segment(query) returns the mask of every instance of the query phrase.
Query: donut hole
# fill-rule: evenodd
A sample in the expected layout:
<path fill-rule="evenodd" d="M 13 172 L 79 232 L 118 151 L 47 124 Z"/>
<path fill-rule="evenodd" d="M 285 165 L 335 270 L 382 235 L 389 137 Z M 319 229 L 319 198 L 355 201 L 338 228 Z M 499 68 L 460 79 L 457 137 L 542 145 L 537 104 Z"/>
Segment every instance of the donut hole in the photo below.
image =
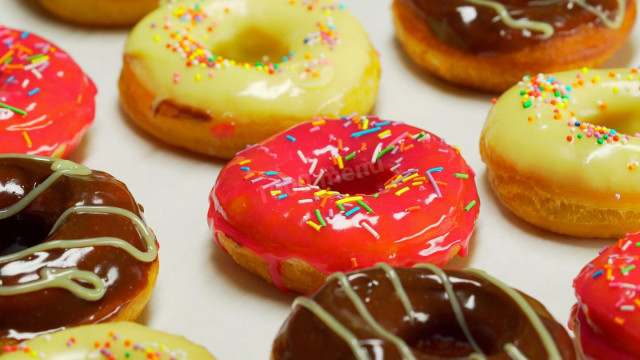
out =
<path fill-rule="evenodd" d="M 461 329 L 451 322 L 445 323 L 440 327 L 436 333 L 432 327 L 426 327 L 414 332 L 411 338 L 406 339 L 407 344 L 420 352 L 432 356 L 457 358 L 467 356 L 475 352 L 473 348 L 466 339 Z"/>
<path fill-rule="evenodd" d="M 290 50 L 286 44 L 279 38 L 257 27 L 249 27 L 236 32 L 230 38 L 217 42 L 215 46 L 212 50 L 212 53 L 227 59 L 239 62 L 248 62 L 252 63 L 268 61 L 278 62 L 282 57 L 287 56 Z"/>
<path fill-rule="evenodd" d="M 635 107 L 633 108 L 611 108 L 606 111 L 600 112 L 595 115 L 587 115 L 581 118 L 583 121 L 591 123 L 595 125 L 605 126 L 611 129 L 615 129 L 618 133 L 633 135 L 640 132 L 640 107 Z"/>
<path fill-rule="evenodd" d="M 0 234 L 2 234 L 2 240 L 0 243 L 0 256 L 13 254 L 42 243 L 47 236 L 52 226 L 41 216 L 24 212 L 7 219 L 0 221 Z"/>
<path fill-rule="evenodd" d="M 338 171 L 334 168 L 325 170 L 326 175 L 324 175 L 319 184 L 321 188 L 329 188 L 342 194 L 348 194 L 352 195 L 357 194 L 369 195 L 374 194 L 384 189 L 385 183 L 388 179 L 395 175 L 392 171 L 383 167 L 379 161 L 375 164 L 367 163 L 356 164 L 353 166 L 348 166 Z"/>

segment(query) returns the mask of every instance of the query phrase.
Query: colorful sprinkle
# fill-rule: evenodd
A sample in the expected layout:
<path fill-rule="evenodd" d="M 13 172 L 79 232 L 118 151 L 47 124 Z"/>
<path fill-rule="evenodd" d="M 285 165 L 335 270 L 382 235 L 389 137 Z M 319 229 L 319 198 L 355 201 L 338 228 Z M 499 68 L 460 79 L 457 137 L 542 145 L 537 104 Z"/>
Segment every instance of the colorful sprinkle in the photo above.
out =
<path fill-rule="evenodd" d="M 374 213 L 374 212 L 368 205 L 363 202 L 364 201 L 359 200 L 358 203 L 361 207 L 362 207 L 369 213 Z"/>
<path fill-rule="evenodd" d="M 362 136 L 368 134 L 380 131 L 381 129 L 381 127 L 375 127 L 369 129 L 356 132 L 352 133 L 351 136 L 352 137 L 354 138 Z"/>
<path fill-rule="evenodd" d="M 316 209 L 315 212 L 317 218 L 321 225 L 321 226 L 325 227 L 327 225 L 321 214 L 319 209 Z"/>
<path fill-rule="evenodd" d="M 374 238 L 379 239 L 380 237 L 380 235 L 372 228 L 373 227 L 366 222 L 364 221 L 360 223 L 362 227 L 366 229 Z"/>
<path fill-rule="evenodd" d="M 0 102 L 0 107 L 6 108 L 14 112 L 23 116 L 27 115 L 26 111 L 22 110 L 4 103 Z"/>
<path fill-rule="evenodd" d="M 465 211 L 467 212 L 469 211 L 476 205 L 476 201 L 474 200 L 473 200 L 465 207 Z"/>
<path fill-rule="evenodd" d="M 349 217 L 357 212 L 361 209 L 359 206 L 355 206 L 355 207 L 346 212 L 345 213 L 345 217 Z"/>

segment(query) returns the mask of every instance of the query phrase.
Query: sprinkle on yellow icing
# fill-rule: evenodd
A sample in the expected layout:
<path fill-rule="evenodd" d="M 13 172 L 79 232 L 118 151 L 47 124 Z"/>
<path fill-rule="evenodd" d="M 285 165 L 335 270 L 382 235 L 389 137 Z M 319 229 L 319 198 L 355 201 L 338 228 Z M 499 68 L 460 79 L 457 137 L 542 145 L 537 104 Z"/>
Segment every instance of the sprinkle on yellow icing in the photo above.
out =
<path fill-rule="evenodd" d="M 0 360 L 40 359 L 57 360 L 84 359 L 112 359 L 145 360 L 216 360 L 204 347 L 196 345 L 181 337 L 150 329 L 144 326 L 130 322 L 115 322 L 102 324 L 82 326 L 65 330 L 51 334 L 43 335 L 15 346 L 6 346 L 4 354 L 0 355 Z"/>
<path fill-rule="evenodd" d="M 357 20 L 334 1 L 299 1 L 292 3 L 287 0 L 208 0 L 204 1 L 182 1 L 172 5 L 167 5 L 151 13 L 134 28 L 125 49 L 132 69 L 145 86 L 157 93 L 158 103 L 167 98 L 178 98 L 182 104 L 205 110 L 215 118 L 241 113 L 248 116 L 278 113 L 278 109 L 287 106 L 291 112 L 310 118 L 320 113 L 331 113 L 344 107 L 343 100 L 347 90 L 362 82 L 363 70 L 371 64 L 371 47 L 366 34 Z M 225 104 L 223 115 L 218 104 Z"/>
<path fill-rule="evenodd" d="M 595 70 L 585 69 L 549 75 L 526 76 L 520 83 L 504 93 L 489 113 L 485 126 L 483 138 L 487 149 L 503 157 L 521 173 L 533 173 L 551 177 L 555 183 L 569 185 L 579 183 L 591 190 L 618 193 L 639 193 L 636 174 L 633 170 L 640 157 L 640 84 L 638 69 Z"/>

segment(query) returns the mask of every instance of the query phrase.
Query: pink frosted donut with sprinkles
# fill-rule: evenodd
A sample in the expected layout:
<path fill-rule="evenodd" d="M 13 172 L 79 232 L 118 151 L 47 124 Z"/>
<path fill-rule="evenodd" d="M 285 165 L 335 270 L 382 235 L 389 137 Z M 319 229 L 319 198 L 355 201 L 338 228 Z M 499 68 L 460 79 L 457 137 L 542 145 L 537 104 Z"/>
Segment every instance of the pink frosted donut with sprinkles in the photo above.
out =
<path fill-rule="evenodd" d="M 558 233 L 582 237 L 619 238 L 640 228 L 640 137 L 640 74 L 638 68 L 599 70 L 585 69 L 547 75 L 527 76 L 498 99 L 488 115 L 480 142 L 481 157 L 487 165 L 488 178 L 501 201 L 518 216 L 539 227 Z"/>
<path fill-rule="evenodd" d="M 448 145 L 439 137 L 415 127 L 398 122 L 381 120 L 376 117 L 350 117 L 339 119 L 317 119 L 291 128 L 241 152 L 223 168 L 211 193 L 208 220 L 216 242 L 241 265 L 282 289 L 288 288 L 305 293 L 322 284 L 326 276 L 334 272 L 370 267 L 379 262 L 404 267 L 420 263 L 443 265 L 457 254 L 465 256 L 480 206 L 473 171 L 459 154 L 459 150 Z"/>
<path fill-rule="evenodd" d="M 634 233 L 626 236 L 615 244 L 604 249 L 598 257 L 585 266 L 573 282 L 578 302 L 572 310 L 571 324 L 586 359 L 602 360 L 606 359 L 627 360 L 637 359 L 640 351 L 640 233 Z"/>
<path fill-rule="evenodd" d="M 0 26 L 0 153 L 18 153 L 66 158 L 78 145 L 94 119 L 96 87 L 69 55 L 55 45 L 44 39 L 27 31 L 19 31 Z"/>

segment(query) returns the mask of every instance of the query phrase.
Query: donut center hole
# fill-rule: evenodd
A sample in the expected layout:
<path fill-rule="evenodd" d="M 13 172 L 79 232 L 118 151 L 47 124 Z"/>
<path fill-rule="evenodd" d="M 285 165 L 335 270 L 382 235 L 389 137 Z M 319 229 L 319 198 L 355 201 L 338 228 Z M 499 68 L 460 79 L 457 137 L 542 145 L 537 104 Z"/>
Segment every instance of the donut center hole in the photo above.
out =
<path fill-rule="evenodd" d="M 281 58 L 288 55 L 289 49 L 281 39 L 259 28 L 253 27 L 249 27 L 238 32 L 229 39 L 218 42 L 212 50 L 212 53 L 237 62 L 248 62 L 252 63 L 261 62 L 269 62 L 279 63 Z"/>
<path fill-rule="evenodd" d="M 22 213 L 7 219 L 0 221 L 0 232 L 2 239 L 0 242 L 0 256 L 13 254 L 42 243 L 49 233 L 51 226 L 43 222 L 41 217 L 26 213 Z"/>
<path fill-rule="evenodd" d="M 358 164 L 354 166 L 348 166 L 341 170 L 333 169 L 329 170 L 326 175 L 322 178 L 319 184 L 321 188 L 329 188 L 342 194 L 348 194 L 353 195 L 358 194 L 371 195 L 384 190 L 385 182 L 395 174 L 391 171 L 383 167 L 379 161 L 375 164 L 365 163 Z"/>
<path fill-rule="evenodd" d="M 473 348 L 469 343 L 460 329 L 446 326 L 439 329 L 438 333 L 434 334 L 431 329 L 425 329 L 414 334 L 412 338 L 407 340 L 408 345 L 422 353 L 441 358 L 460 358 L 468 356 L 474 352 Z"/>
<path fill-rule="evenodd" d="M 627 134 L 633 136 L 637 133 L 640 133 L 640 107 L 631 109 L 611 108 L 599 113 L 595 116 L 588 116 L 581 118 L 585 121 L 596 125 L 605 126 L 611 129 L 615 129 L 618 133 Z"/>

